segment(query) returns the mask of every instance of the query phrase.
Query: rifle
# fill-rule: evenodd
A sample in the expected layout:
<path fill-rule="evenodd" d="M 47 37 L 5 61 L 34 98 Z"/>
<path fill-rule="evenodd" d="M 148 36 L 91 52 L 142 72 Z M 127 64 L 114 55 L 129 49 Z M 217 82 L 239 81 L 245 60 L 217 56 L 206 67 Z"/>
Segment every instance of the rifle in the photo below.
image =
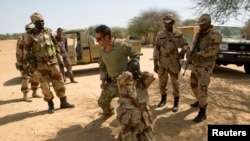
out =
<path fill-rule="evenodd" d="M 183 75 L 184 76 L 188 66 L 191 62 L 193 60 L 191 58 L 195 52 L 198 48 L 198 44 L 200 39 L 200 36 L 201 32 L 198 32 L 197 38 L 195 40 L 193 44 L 193 47 L 189 55 L 189 59 L 187 59 L 186 65 L 184 70 Z"/>

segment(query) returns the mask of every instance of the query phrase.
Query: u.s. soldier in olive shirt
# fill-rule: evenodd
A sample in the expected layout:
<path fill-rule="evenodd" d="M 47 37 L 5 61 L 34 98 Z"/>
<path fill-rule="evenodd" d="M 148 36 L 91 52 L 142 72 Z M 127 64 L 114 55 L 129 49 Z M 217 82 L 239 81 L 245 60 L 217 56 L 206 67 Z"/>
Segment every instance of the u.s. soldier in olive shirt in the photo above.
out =
<path fill-rule="evenodd" d="M 132 59 L 140 61 L 139 60 L 139 52 L 138 52 L 129 44 L 124 43 L 124 42 L 112 40 L 111 34 L 111 30 L 108 26 L 104 25 L 99 25 L 95 30 L 95 37 L 97 41 L 102 47 L 100 50 L 99 55 L 99 56 L 100 78 L 102 82 L 101 83 L 102 92 L 98 100 L 98 105 L 102 108 L 103 112 L 103 115 L 113 115 L 114 111 L 111 105 L 110 104 L 113 98 L 118 97 L 119 94 L 118 89 L 116 82 L 116 77 L 118 77 L 122 72 L 127 70 L 127 63 L 129 58 Z"/>

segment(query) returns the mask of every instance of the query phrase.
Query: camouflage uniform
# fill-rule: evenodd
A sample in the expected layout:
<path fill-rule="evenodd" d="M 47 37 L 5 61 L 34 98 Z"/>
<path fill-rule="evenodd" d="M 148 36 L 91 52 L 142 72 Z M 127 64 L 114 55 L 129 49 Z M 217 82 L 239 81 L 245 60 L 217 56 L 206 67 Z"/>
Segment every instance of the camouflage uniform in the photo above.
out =
<path fill-rule="evenodd" d="M 109 52 L 105 52 L 103 47 L 100 51 L 99 54 L 100 80 L 107 80 L 107 86 L 104 90 L 103 88 L 101 94 L 98 100 L 98 104 L 103 110 L 103 114 L 114 114 L 113 109 L 110 104 L 113 98 L 118 97 L 118 90 L 116 80 L 115 78 L 119 76 L 121 73 L 127 69 L 127 66 L 128 58 L 139 60 L 139 53 L 130 45 L 123 42 L 115 41 L 113 46 L 112 48 Z"/>
<path fill-rule="evenodd" d="M 207 102 L 207 98 L 208 88 L 210 81 L 210 75 L 212 74 L 216 59 L 219 52 L 220 43 L 222 42 L 222 36 L 220 32 L 219 32 L 211 25 L 209 28 L 204 31 L 199 31 L 196 35 L 195 40 L 198 40 L 197 44 L 198 48 L 199 49 L 196 49 L 192 58 L 192 64 L 190 80 L 190 85 L 196 99 L 201 109 L 202 110 L 206 110 Z M 200 17 L 199 22 L 208 22 L 212 20 L 208 14 L 205 14 Z"/>
<path fill-rule="evenodd" d="M 153 122 L 151 110 L 149 104 L 149 98 L 147 89 L 149 86 L 154 80 L 154 79 L 153 75 L 147 72 L 142 72 L 142 76 L 144 76 L 145 77 L 141 77 L 137 80 L 134 80 L 133 77 L 132 73 L 128 71 L 124 71 L 117 79 L 117 83 L 119 90 L 120 97 L 118 103 L 119 101 L 119 106 L 117 109 L 117 118 L 121 125 L 121 135 L 122 141 L 154 141 Z"/>
<path fill-rule="evenodd" d="M 159 104 L 158 106 L 160 107 L 164 105 L 165 105 L 166 101 L 167 89 L 168 91 L 167 85 L 170 75 L 170 78 L 172 83 L 173 93 L 174 98 L 175 97 L 176 101 L 179 101 L 179 84 L 178 79 L 181 67 L 180 64 L 180 58 L 178 48 L 182 48 L 182 50 L 186 50 L 188 48 L 188 44 L 184 37 L 180 31 L 174 30 L 170 32 L 166 29 L 159 33 L 156 39 L 156 43 L 154 49 L 153 60 L 154 58 L 154 65 L 159 67 L 158 71 L 154 70 L 158 73 L 160 92 L 162 96 L 162 100 Z M 167 14 L 166 19 L 167 17 L 170 21 L 174 22 L 174 20 L 172 16 Z M 164 22 L 170 22 L 165 20 L 164 18 Z"/>
<path fill-rule="evenodd" d="M 37 94 L 37 90 L 39 85 L 39 81 L 38 77 L 37 72 L 33 70 L 33 74 L 32 72 L 30 77 L 26 69 L 28 66 L 26 62 L 25 63 L 25 58 L 24 58 L 26 54 L 25 47 L 23 46 L 25 46 L 28 34 L 29 33 L 24 33 L 24 35 L 19 37 L 17 42 L 16 49 L 16 59 L 17 63 L 16 64 L 19 70 L 20 70 L 21 78 L 21 90 L 24 96 L 23 99 L 24 101 L 31 102 L 32 100 L 27 97 L 27 95 L 29 91 L 29 83 L 31 83 L 32 97 L 36 98 L 40 98 L 42 97 Z M 33 28 L 31 24 L 27 24 L 29 25 L 26 25 L 26 30 Z"/>
<path fill-rule="evenodd" d="M 39 73 L 39 77 L 40 79 L 42 92 L 44 96 L 44 100 L 48 102 L 49 108 L 49 112 L 52 113 L 54 112 L 54 105 L 52 100 L 54 97 L 52 92 L 50 89 L 49 82 L 51 82 L 55 92 L 56 92 L 56 95 L 60 98 L 61 102 L 61 107 L 59 108 L 71 108 L 75 106 L 66 102 L 66 98 L 65 93 L 66 89 L 64 81 L 59 69 L 58 62 L 59 61 L 57 60 L 62 61 L 62 57 L 61 57 L 59 49 L 57 47 L 57 43 L 54 35 L 51 29 L 44 27 L 43 18 L 41 14 L 39 13 L 35 13 L 31 15 L 31 17 L 32 22 L 36 25 L 36 27 L 32 33 L 28 35 L 28 41 L 26 49 L 33 57 L 34 55 L 35 64 L 32 65 L 34 66 Z M 37 22 L 42 25 L 42 29 L 38 29 L 37 25 Z"/>

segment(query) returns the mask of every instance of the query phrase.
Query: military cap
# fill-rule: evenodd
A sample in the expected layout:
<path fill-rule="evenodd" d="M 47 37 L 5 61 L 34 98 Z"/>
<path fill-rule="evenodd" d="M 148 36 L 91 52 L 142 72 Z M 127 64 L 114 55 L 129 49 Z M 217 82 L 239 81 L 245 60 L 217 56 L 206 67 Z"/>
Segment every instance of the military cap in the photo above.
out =
<path fill-rule="evenodd" d="M 30 18 L 33 24 L 34 23 L 38 21 L 44 20 L 43 16 L 39 13 L 37 12 L 33 13 L 30 17 Z"/>
<path fill-rule="evenodd" d="M 36 26 L 32 23 L 28 23 L 30 24 L 25 25 L 25 29 L 31 29 L 35 27 Z"/>
<path fill-rule="evenodd" d="M 211 22 L 211 18 L 209 14 L 202 14 L 199 18 L 197 24 L 204 24 L 210 22 Z"/>
<path fill-rule="evenodd" d="M 163 17 L 163 21 L 166 23 L 175 22 L 174 17 L 172 14 L 168 14 Z"/>

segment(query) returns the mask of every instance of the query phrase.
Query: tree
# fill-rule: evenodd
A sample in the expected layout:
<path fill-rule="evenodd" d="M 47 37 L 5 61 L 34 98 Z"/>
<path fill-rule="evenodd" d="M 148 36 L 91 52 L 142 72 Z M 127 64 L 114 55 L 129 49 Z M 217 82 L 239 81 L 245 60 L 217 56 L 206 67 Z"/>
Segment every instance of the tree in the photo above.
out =
<path fill-rule="evenodd" d="M 246 39 L 250 40 L 250 21 L 249 19 L 246 23 L 245 21 L 245 25 L 242 30 L 243 30 L 243 34 Z"/>
<path fill-rule="evenodd" d="M 169 14 L 173 14 L 173 15 L 175 18 L 175 25 L 173 26 L 177 26 L 180 25 L 180 17 L 175 11 L 169 10 L 162 10 L 154 9 L 150 9 L 146 11 L 143 11 L 139 16 L 132 18 L 128 26 L 128 34 L 131 34 L 139 37 L 143 37 L 145 41 L 144 40 L 145 44 L 149 44 L 151 42 L 151 38 L 154 45 L 156 37 L 156 36 L 158 32 L 164 28 L 162 19 L 164 15 Z"/>
<path fill-rule="evenodd" d="M 213 17 L 215 21 L 222 24 L 226 22 L 231 18 L 234 17 L 237 19 L 237 17 L 246 13 L 249 13 L 250 11 L 250 1 L 248 0 L 192 0 L 194 3 L 194 7 L 192 8 L 196 9 L 196 13 L 203 13 L 207 12 Z"/>
<path fill-rule="evenodd" d="M 93 36 L 95 35 L 95 28 L 100 25 L 96 25 L 88 27 L 89 34 Z"/>
<path fill-rule="evenodd" d="M 111 29 L 112 34 L 111 32 L 112 36 L 112 37 L 117 38 L 125 38 L 126 36 L 126 30 L 127 32 L 126 28 L 118 27 L 110 27 Z M 95 35 L 95 28 L 96 28 L 100 25 L 96 25 L 88 27 L 89 34 L 93 36 Z"/>
<path fill-rule="evenodd" d="M 125 38 L 126 36 L 126 29 L 121 27 L 111 27 L 112 35 L 114 38 Z"/>
<path fill-rule="evenodd" d="M 194 26 L 195 25 L 197 21 L 193 19 L 186 19 L 188 20 L 184 20 L 181 25 L 184 26 Z"/>

